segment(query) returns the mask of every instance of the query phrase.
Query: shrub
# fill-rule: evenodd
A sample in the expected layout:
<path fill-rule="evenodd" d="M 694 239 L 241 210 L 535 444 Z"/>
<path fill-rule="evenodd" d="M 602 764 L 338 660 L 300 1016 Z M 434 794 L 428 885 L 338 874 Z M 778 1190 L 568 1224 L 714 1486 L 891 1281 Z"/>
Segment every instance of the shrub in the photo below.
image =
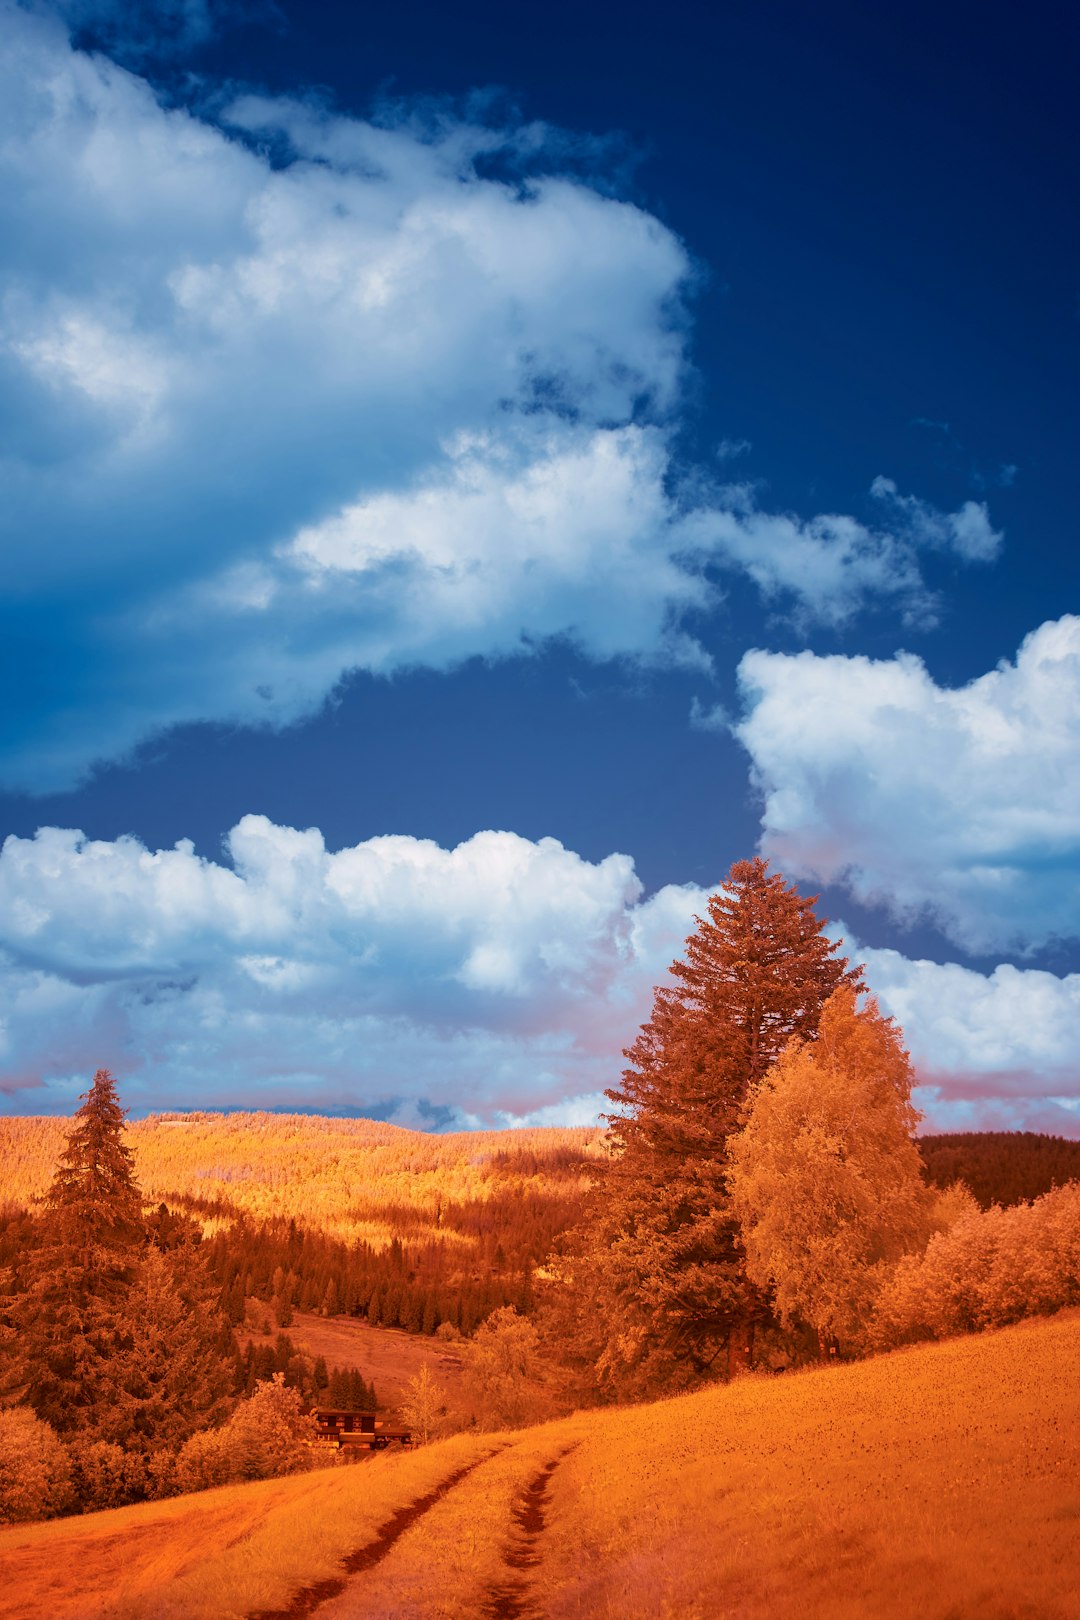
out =
<path fill-rule="evenodd" d="M 229 1445 L 238 1472 L 235 1477 L 246 1479 L 264 1478 L 301 1471 L 311 1466 L 311 1444 L 316 1432 L 315 1419 L 304 1414 L 302 1397 L 297 1390 L 286 1387 L 283 1374 L 278 1372 L 269 1380 L 260 1382 L 252 1396 L 241 1403 L 221 1432 Z"/>
<path fill-rule="evenodd" d="M 0 1523 L 22 1522 L 56 1516 L 72 1503 L 71 1463 L 65 1447 L 50 1426 L 24 1406 L 0 1411 Z"/>
<path fill-rule="evenodd" d="M 479 1328 L 468 1348 L 465 1371 L 467 1388 L 487 1424 L 491 1426 L 516 1426 L 539 1420 L 545 1409 L 545 1400 L 539 1384 L 539 1337 L 532 1323 L 510 1306 L 494 1311 Z"/>
<path fill-rule="evenodd" d="M 207 1489 L 215 1485 L 266 1478 L 302 1471 L 312 1465 L 311 1443 L 316 1433 L 315 1419 L 304 1414 L 300 1392 L 285 1386 L 283 1373 L 275 1373 L 271 1379 L 258 1382 L 254 1395 L 239 1404 L 227 1423 L 220 1429 L 196 1434 L 185 1443 L 176 1461 L 174 1477 L 179 1491 Z"/>
<path fill-rule="evenodd" d="M 225 1429 L 204 1431 L 191 1436 L 181 1449 L 175 1465 L 174 1478 L 177 1490 L 182 1493 L 197 1491 L 228 1483 L 236 1478 Z"/>
<path fill-rule="evenodd" d="M 873 1346 L 880 1348 L 986 1329 L 1080 1303 L 1080 1183 L 1072 1182 L 1029 1204 L 968 1211 L 948 1229 L 932 1237 L 923 1256 L 904 1258 L 892 1271 L 878 1295 L 868 1336 Z"/>
<path fill-rule="evenodd" d="M 114 1442 L 76 1437 L 69 1444 L 76 1498 L 84 1511 L 96 1511 L 120 1506 L 146 1497 L 148 1488 L 147 1458 L 142 1454 L 127 1451 Z"/>

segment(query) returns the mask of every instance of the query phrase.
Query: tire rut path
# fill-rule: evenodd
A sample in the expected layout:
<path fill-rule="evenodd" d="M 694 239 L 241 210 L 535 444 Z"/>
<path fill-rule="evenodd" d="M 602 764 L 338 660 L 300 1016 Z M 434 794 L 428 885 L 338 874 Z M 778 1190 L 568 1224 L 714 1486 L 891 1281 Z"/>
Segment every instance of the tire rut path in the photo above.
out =
<path fill-rule="evenodd" d="M 399 1509 L 376 1531 L 374 1537 L 342 1559 L 343 1575 L 328 1578 L 301 1588 L 284 1607 L 251 1611 L 245 1620 L 301 1620 L 344 1591 L 351 1577 L 375 1567 L 385 1558 L 399 1539 L 411 1526 L 476 1469 L 496 1455 L 497 1451 L 485 1455 L 458 1469 L 430 1491 Z"/>
<path fill-rule="evenodd" d="M 512 1510 L 512 1519 L 517 1531 L 503 1549 L 503 1559 L 508 1571 L 508 1578 L 490 1586 L 484 1596 L 484 1620 L 532 1620 L 537 1615 L 535 1582 L 530 1573 L 540 1564 L 542 1556 L 539 1544 L 546 1528 L 550 1481 L 557 1468 L 576 1446 L 569 1446 L 556 1455 L 530 1481 Z"/>

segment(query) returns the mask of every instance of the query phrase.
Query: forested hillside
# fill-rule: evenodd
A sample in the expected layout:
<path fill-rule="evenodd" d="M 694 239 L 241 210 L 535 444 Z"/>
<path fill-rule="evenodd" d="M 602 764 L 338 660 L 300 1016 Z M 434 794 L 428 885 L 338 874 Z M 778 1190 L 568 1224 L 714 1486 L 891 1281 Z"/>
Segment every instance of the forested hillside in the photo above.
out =
<path fill-rule="evenodd" d="M 362 1315 L 374 1325 L 432 1333 L 444 1322 L 467 1334 L 501 1305 L 530 1309 L 535 1268 L 544 1262 L 559 1234 L 578 1219 L 592 1168 L 606 1152 L 599 1129 L 556 1129 L 433 1136 L 371 1121 L 260 1114 L 158 1116 L 129 1125 L 126 1136 L 145 1197 L 196 1217 L 204 1231 L 203 1252 L 221 1289 L 226 1317 L 239 1326 L 255 1300 L 275 1329 L 289 1327 L 293 1310 Z M 46 1189 L 70 1128 L 68 1119 L 0 1119 L 0 1152 L 8 1169 L 0 1211 L 0 1268 L 33 1240 L 26 1212 Z"/>
<path fill-rule="evenodd" d="M 1080 1178 L 1080 1141 L 1031 1132 L 968 1132 L 921 1137 L 919 1147 L 930 1180 L 943 1188 L 959 1179 L 968 1186 L 983 1209 L 995 1203 L 1007 1206 L 1040 1197 L 1055 1187 Z"/>
<path fill-rule="evenodd" d="M 310 1230 L 380 1248 L 403 1236 L 467 1242 L 484 1223 L 481 1206 L 527 1183 L 532 1195 L 561 1197 L 585 1184 L 590 1160 L 604 1156 L 604 1132 L 598 1128 L 557 1128 L 435 1135 L 373 1121 L 262 1113 L 158 1115 L 130 1124 L 127 1135 L 139 1183 L 151 1201 L 181 1199 L 206 1217 L 244 1215 L 256 1221 L 292 1218 Z M 5 1167 L 4 1198 L 23 1206 L 45 1192 L 70 1127 L 70 1120 L 51 1118 L 0 1118 L 0 1149 Z"/>
<path fill-rule="evenodd" d="M 156 1116 L 130 1125 L 127 1133 L 140 1183 L 149 1198 L 193 1215 L 205 1229 L 204 1253 L 220 1285 L 226 1316 L 239 1327 L 252 1300 L 261 1303 L 274 1330 L 289 1328 L 293 1310 L 364 1316 L 372 1324 L 432 1334 L 443 1322 L 466 1334 L 503 1304 L 530 1311 L 536 1274 L 560 1234 L 579 1219 L 592 1172 L 607 1156 L 604 1132 L 591 1128 L 430 1135 L 372 1121 L 299 1116 L 200 1113 Z M 966 1133 L 922 1138 L 919 1144 L 928 1179 L 943 1187 L 960 1178 L 984 1207 L 1034 1198 L 1080 1174 L 1080 1143 L 1033 1133 Z M 71 1123 L 57 1118 L 0 1119 L 0 1147 L 6 1170 L 0 1213 L 0 1267 L 31 1237 L 24 1212 L 47 1187 Z"/>

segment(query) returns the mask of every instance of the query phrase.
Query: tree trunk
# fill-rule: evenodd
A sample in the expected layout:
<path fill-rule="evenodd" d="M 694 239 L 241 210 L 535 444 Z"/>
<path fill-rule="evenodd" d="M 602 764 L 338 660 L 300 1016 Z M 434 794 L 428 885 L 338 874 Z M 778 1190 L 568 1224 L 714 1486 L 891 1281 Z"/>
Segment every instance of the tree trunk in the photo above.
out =
<path fill-rule="evenodd" d="M 752 1359 L 753 1337 L 753 1324 L 738 1324 L 729 1331 L 727 1346 L 728 1357 L 727 1376 L 729 1381 L 740 1372 L 749 1370 Z"/>

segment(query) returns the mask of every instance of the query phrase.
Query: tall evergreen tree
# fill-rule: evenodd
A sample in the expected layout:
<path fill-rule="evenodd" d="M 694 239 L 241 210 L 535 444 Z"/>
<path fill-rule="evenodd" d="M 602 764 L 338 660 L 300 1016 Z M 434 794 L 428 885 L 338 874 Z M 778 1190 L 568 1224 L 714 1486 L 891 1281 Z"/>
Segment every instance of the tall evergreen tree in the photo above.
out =
<path fill-rule="evenodd" d="M 218 1291 L 198 1253 L 201 1233 L 190 1219 L 162 1207 L 147 1218 L 133 1171 L 132 1154 L 123 1141 L 124 1117 L 110 1073 L 99 1069 L 78 1113 L 42 1210 L 39 1241 L 27 1261 L 20 1291 L 10 1303 L 15 1367 L 6 1384 L 59 1433 L 89 1443 L 104 1442 L 141 1455 L 174 1450 L 197 1428 L 223 1415 L 232 1378 L 235 1340 L 217 1304 Z"/>
<path fill-rule="evenodd" d="M 128 1346 L 124 1306 L 147 1241 L 147 1229 L 132 1166 L 132 1153 L 122 1141 L 124 1116 L 110 1072 L 99 1069 L 79 1111 L 50 1188 L 43 1202 L 42 1241 L 31 1258 L 28 1290 L 14 1304 L 18 1369 L 26 1398 L 37 1414 L 62 1434 L 93 1426 L 99 1413 L 109 1404 L 115 1364 Z"/>
<path fill-rule="evenodd" d="M 750 1282 L 725 1179 L 728 1139 L 739 1127 L 748 1094 L 792 1038 L 813 1040 L 823 1004 L 838 987 L 862 982 L 825 934 L 813 905 L 759 858 L 736 863 L 686 944 L 685 958 L 672 965 L 672 982 L 657 989 L 652 1016 L 628 1051 L 622 1085 L 606 1093 L 618 1110 L 610 1118 L 614 1153 L 595 1200 L 575 1280 L 592 1299 L 598 1372 L 611 1389 L 622 1394 L 691 1383 L 727 1364 L 729 1372 L 745 1351 L 755 1323 L 769 1316 L 768 1298 Z"/>

